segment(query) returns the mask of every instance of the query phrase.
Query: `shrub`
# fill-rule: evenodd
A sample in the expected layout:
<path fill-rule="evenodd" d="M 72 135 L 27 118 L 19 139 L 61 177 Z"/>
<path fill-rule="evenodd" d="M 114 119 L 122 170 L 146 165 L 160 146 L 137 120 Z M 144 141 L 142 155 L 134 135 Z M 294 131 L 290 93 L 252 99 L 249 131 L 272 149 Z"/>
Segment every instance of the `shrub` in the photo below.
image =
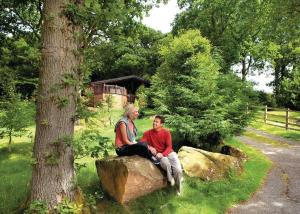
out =
<path fill-rule="evenodd" d="M 172 38 L 167 38 L 160 50 L 162 63 L 157 72 L 152 78 L 152 83 L 149 94 L 151 94 L 154 104 L 158 112 L 165 115 L 167 119 L 166 122 L 174 131 L 178 133 L 188 142 L 196 146 L 208 148 L 212 146 L 213 142 L 219 143 L 224 136 L 231 134 L 246 124 L 248 116 L 246 115 L 246 102 L 251 86 L 246 86 L 231 74 L 224 75 L 219 73 L 219 56 L 214 52 L 210 43 L 206 38 L 202 37 L 199 31 L 195 30 L 190 30 L 176 37 Z M 245 112 L 240 114 L 241 111 Z"/>

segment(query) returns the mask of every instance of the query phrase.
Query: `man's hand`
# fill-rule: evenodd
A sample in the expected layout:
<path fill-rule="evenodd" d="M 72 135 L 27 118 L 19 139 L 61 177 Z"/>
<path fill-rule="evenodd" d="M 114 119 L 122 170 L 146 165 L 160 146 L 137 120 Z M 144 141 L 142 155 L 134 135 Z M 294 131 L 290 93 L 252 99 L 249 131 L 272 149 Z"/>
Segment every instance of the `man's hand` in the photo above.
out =
<path fill-rule="evenodd" d="M 149 149 L 154 156 L 158 153 L 157 152 L 155 148 L 154 147 L 150 147 L 149 145 Z"/>
<path fill-rule="evenodd" d="M 156 158 L 161 159 L 164 157 L 162 153 L 157 153 L 156 156 Z"/>

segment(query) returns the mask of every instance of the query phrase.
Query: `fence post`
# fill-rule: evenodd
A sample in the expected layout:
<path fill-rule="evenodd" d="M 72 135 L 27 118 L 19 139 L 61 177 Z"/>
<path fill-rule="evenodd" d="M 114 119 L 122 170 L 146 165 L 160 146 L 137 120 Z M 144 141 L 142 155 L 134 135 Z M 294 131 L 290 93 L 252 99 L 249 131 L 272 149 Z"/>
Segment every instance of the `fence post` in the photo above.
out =
<path fill-rule="evenodd" d="M 287 108 L 286 111 L 286 125 L 285 123 L 286 127 L 285 125 L 286 129 L 287 130 L 288 130 L 289 122 L 289 108 Z"/>
<path fill-rule="evenodd" d="M 267 123 L 267 112 L 268 108 L 266 104 L 265 108 L 264 117 L 264 123 Z"/>

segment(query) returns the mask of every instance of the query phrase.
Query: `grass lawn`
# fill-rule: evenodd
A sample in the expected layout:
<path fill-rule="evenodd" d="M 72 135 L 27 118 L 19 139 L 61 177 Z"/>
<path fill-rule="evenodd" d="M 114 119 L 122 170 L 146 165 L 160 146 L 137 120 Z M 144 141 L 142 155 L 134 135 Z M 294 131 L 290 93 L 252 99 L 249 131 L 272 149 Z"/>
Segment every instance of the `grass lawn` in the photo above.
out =
<path fill-rule="evenodd" d="M 264 131 L 268 133 L 272 134 L 292 140 L 299 141 L 300 141 L 300 131 L 291 130 L 287 130 L 284 128 L 279 127 L 263 123 L 262 121 L 258 120 L 253 120 L 250 125 L 250 127 Z"/>
<path fill-rule="evenodd" d="M 244 136 L 245 136 L 249 137 L 253 139 L 256 139 L 257 141 L 267 143 L 273 145 L 275 147 L 286 147 L 290 146 L 286 143 L 281 142 L 274 140 L 271 139 L 255 133 L 250 131 L 246 131 L 241 134 Z"/>
<path fill-rule="evenodd" d="M 12 152 L 8 154 L 7 145 L 7 139 L 1 139 L 0 142 L 0 206 L 0 213 L 4 213 L 6 214 L 11 213 L 15 209 L 22 203 L 26 196 L 26 194 L 30 184 L 31 172 L 32 168 L 30 163 L 32 151 L 32 143 L 30 138 L 25 136 L 23 137 L 13 138 Z"/>
<path fill-rule="evenodd" d="M 87 166 L 79 171 L 78 176 L 78 183 L 85 194 L 96 194 L 104 197 L 98 201 L 99 211 L 110 214 L 119 213 L 198 213 L 225 213 L 228 208 L 234 204 L 248 199 L 252 194 L 260 185 L 271 166 L 271 162 L 264 157 L 261 153 L 242 144 L 233 138 L 227 140 L 226 143 L 239 148 L 246 152 L 250 159 L 244 165 L 244 171 L 239 177 L 230 172 L 228 178 L 220 181 L 210 182 L 204 182 L 198 179 L 185 177 L 182 197 L 176 197 L 174 189 L 170 188 L 166 188 L 162 190 L 140 198 L 123 206 L 120 205 L 107 198 L 101 191 L 94 163 L 95 160 L 91 158 L 85 158 L 80 162 L 85 162 Z M 32 139 L 25 136 L 18 138 L 14 138 L 14 143 L 12 146 L 12 152 L 10 155 L 6 149 L 5 139 L 0 140 L 0 213 L 13 213 L 12 211 L 19 206 L 26 197 L 29 186 L 31 174 L 31 166 L 30 162 L 31 158 L 32 143 Z M 106 123 L 109 114 L 102 112 L 98 112 L 90 122 L 97 126 L 105 136 L 110 137 L 113 143 L 113 126 Z M 148 117 L 136 121 L 140 134 L 147 129 L 151 128 L 152 120 Z M 113 111 L 110 115 L 114 124 L 120 116 L 120 111 Z M 79 134 L 81 130 L 85 128 L 87 124 L 82 121 L 80 125 L 76 127 L 76 133 Z M 110 151 L 112 155 L 115 151 Z"/>

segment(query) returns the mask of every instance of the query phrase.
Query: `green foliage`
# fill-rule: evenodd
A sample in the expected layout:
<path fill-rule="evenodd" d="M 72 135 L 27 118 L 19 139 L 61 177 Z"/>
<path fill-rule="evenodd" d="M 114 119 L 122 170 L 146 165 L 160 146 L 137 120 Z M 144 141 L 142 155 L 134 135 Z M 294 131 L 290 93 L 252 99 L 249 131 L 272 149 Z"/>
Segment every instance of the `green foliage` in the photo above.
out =
<path fill-rule="evenodd" d="M 285 77 L 281 83 L 280 92 L 280 93 L 277 98 L 277 99 L 283 106 L 291 108 L 291 109 L 300 110 L 300 68 L 294 70 L 290 77 Z"/>
<path fill-rule="evenodd" d="M 136 92 L 136 94 L 137 98 L 135 102 L 136 102 L 138 103 L 135 103 L 135 107 L 136 105 L 139 109 L 139 112 L 140 116 L 144 116 L 144 111 L 147 106 L 148 106 L 149 100 L 148 101 L 149 96 L 147 96 L 147 90 L 144 85 L 140 86 Z"/>
<path fill-rule="evenodd" d="M 276 107 L 276 101 L 273 94 L 264 92 L 265 91 L 259 91 L 258 94 L 258 101 L 259 99 L 258 103 L 261 105 L 266 105 L 270 107 Z"/>
<path fill-rule="evenodd" d="M 43 201 L 33 201 L 30 205 L 28 209 L 26 211 L 25 209 L 25 214 L 45 214 L 49 213 L 47 206 L 47 203 Z"/>
<path fill-rule="evenodd" d="M 102 79 L 135 74 L 139 76 L 150 77 L 155 71 L 159 64 L 158 44 L 163 35 L 163 34 L 136 22 L 136 25 L 129 31 L 122 30 L 118 35 L 112 35 L 110 40 L 100 41 L 94 46 L 85 51 L 85 55 L 87 63 L 87 69 L 92 71 L 92 79 Z"/>
<path fill-rule="evenodd" d="M 238 78 L 231 74 L 223 75 L 219 74 L 218 55 L 213 51 L 209 41 L 200 35 L 200 31 L 190 30 L 174 38 L 168 38 L 166 43 L 161 47 L 162 63 L 157 72 L 152 79 L 152 85 L 150 89 L 150 93 L 153 97 L 153 101 L 159 112 L 167 116 L 167 124 L 177 132 L 181 134 L 187 141 L 195 145 L 209 148 L 214 144 L 220 143 L 220 138 L 233 133 L 245 125 L 249 117 L 246 113 L 246 106 L 252 87 L 244 84 Z"/>
<path fill-rule="evenodd" d="M 23 1 L 17 0 L 18 1 L 1 0 L 0 9 L 1 34 L 10 35 L 16 38 L 24 37 L 27 41 L 31 40 L 36 42 L 40 37 L 40 32 L 42 15 L 41 14 L 42 8 L 42 4 L 40 0 L 21 0 Z"/>
<path fill-rule="evenodd" d="M 17 92 L 23 95 L 21 97 L 31 97 L 33 94 L 37 84 L 38 69 L 39 55 L 37 47 L 33 46 L 22 38 L 17 39 L 15 38 L 6 38 L 1 42 L 0 57 L 0 98 L 7 98 L 13 96 L 13 93 Z"/>
<path fill-rule="evenodd" d="M 66 97 L 58 96 L 57 98 L 57 102 L 58 108 L 62 109 L 63 108 L 67 107 L 69 104 L 69 99 Z"/>
<path fill-rule="evenodd" d="M 107 109 L 108 112 L 112 112 L 111 111 L 113 107 L 114 101 L 114 96 L 113 98 L 112 94 L 108 94 L 110 95 L 107 95 L 104 102 L 105 102 Z"/>
<path fill-rule="evenodd" d="M 90 127 L 90 128 L 83 130 L 74 140 L 72 147 L 73 147 L 74 155 L 74 159 L 78 161 L 75 162 L 76 168 L 78 170 L 86 165 L 78 160 L 88 157 L 95 158 L 95 159 L 108 157 L 109 152 L 112 148 L 111 139 L 107 138 L 109 137 L 104 137 L 97 127 Z"/>
<path fill-rule="evenodd" d="M 88 117 L 89 118 L 95 115 L 95 112 L 92 111 L 87 108 L 89 101 L 90 97 L 94 95 L 92 94 L 86 93 L 85 96 L 79 96 L 76 105 L 76 112 L 73 119 L 74 119 L 74 121 L 81 119 L 85 119 L 83 120 L 88 121 Z"/>
<path fill-rule="evenodd" d="M 221 101 L 221 97 L 216 94 L 217 90 L 217 85 L 218 71 L 219 67 L 217 61 L 213 58 L 212 49 L 209 41 L 201 36 L 199 31 L 191 30 L 177 37 L 170 39 L 170 43 L 161 47 L 162 63 L 152 80 L 152 85 L 151 89 L 155 94 L 154 103 L 158 108 L 159 112 L 168 115 L 167 120 L 168 125 L 180 133 L 190 142 L 199 146 L 204 146 L 204 140 L 210 133 L 219 132 L 225 135 L 226 131 L 229 127 L 229 123 L 225 121 L 220 107 Z"/>
<path fill-rule="evenodd" d="M 202 35 L 209 39 L 215 47 L 219 49 L 225 64 L 221 65 L 223 72 L 228 72 L 231 65 L 245 60 L 247 56 L 257 56 L 252 53 L 252 49 L 257 45 L 257 36 L 265 21 L 266 5 L 265 1 L 246 1 L 238 0 L 234 1 L 218 0 L 205 0 L 201 1 L 183 0 L 179 0 L 178 3 L 181 8 L 185 8 L 185 10 L 176 17 L 173 31 L 177 33 L 183 30 L 192 29 L 197 29 L 201 31 Z"/>
<path fill-rule="evenodd" d="M 59 214 L 72 214 L 79 213 L 81 211 L 82 207 L 77 205 L 69 199 L 65 198 L 66 199 L 62 199 L 64 200 L 56 206 L 55 205 L 54 212 L 54 213 Z"/>
<path fill-rule="evenodd" d="M 1 114 L 0 115 L 0 134 L 3 138 L 5 136 L 9 137 L 9 148 L 10 150 L 10 145 L 12 142 L 12 137 L 15 136 L 20 136 L 26 133 L 27 132 L 26 128 L 33 123 L 34 114 L 35 114 L 33 103 L 32 103 L 28 101 L 22 101 L 19 96 L 16 95 L 16 96 L 4 102 L 4 101 L 0 103 Z"/>
<path fill-rule="evenodd" d="M 246 127 L 252 118 L 255 111 L 253 106 L 257 105 L 257 93 L 253 90 L 253 86 L 250 82 L 243 81 L 238 77 L 234 74 L 230 73 L 228 74 L 221 74 L 218 79 L 218 90 L 217 94 L 222 97 L 222 107 L 225 113 L 224 116 L 230 123 L 232 133 L 241 132 L 242 128 Z"/>

